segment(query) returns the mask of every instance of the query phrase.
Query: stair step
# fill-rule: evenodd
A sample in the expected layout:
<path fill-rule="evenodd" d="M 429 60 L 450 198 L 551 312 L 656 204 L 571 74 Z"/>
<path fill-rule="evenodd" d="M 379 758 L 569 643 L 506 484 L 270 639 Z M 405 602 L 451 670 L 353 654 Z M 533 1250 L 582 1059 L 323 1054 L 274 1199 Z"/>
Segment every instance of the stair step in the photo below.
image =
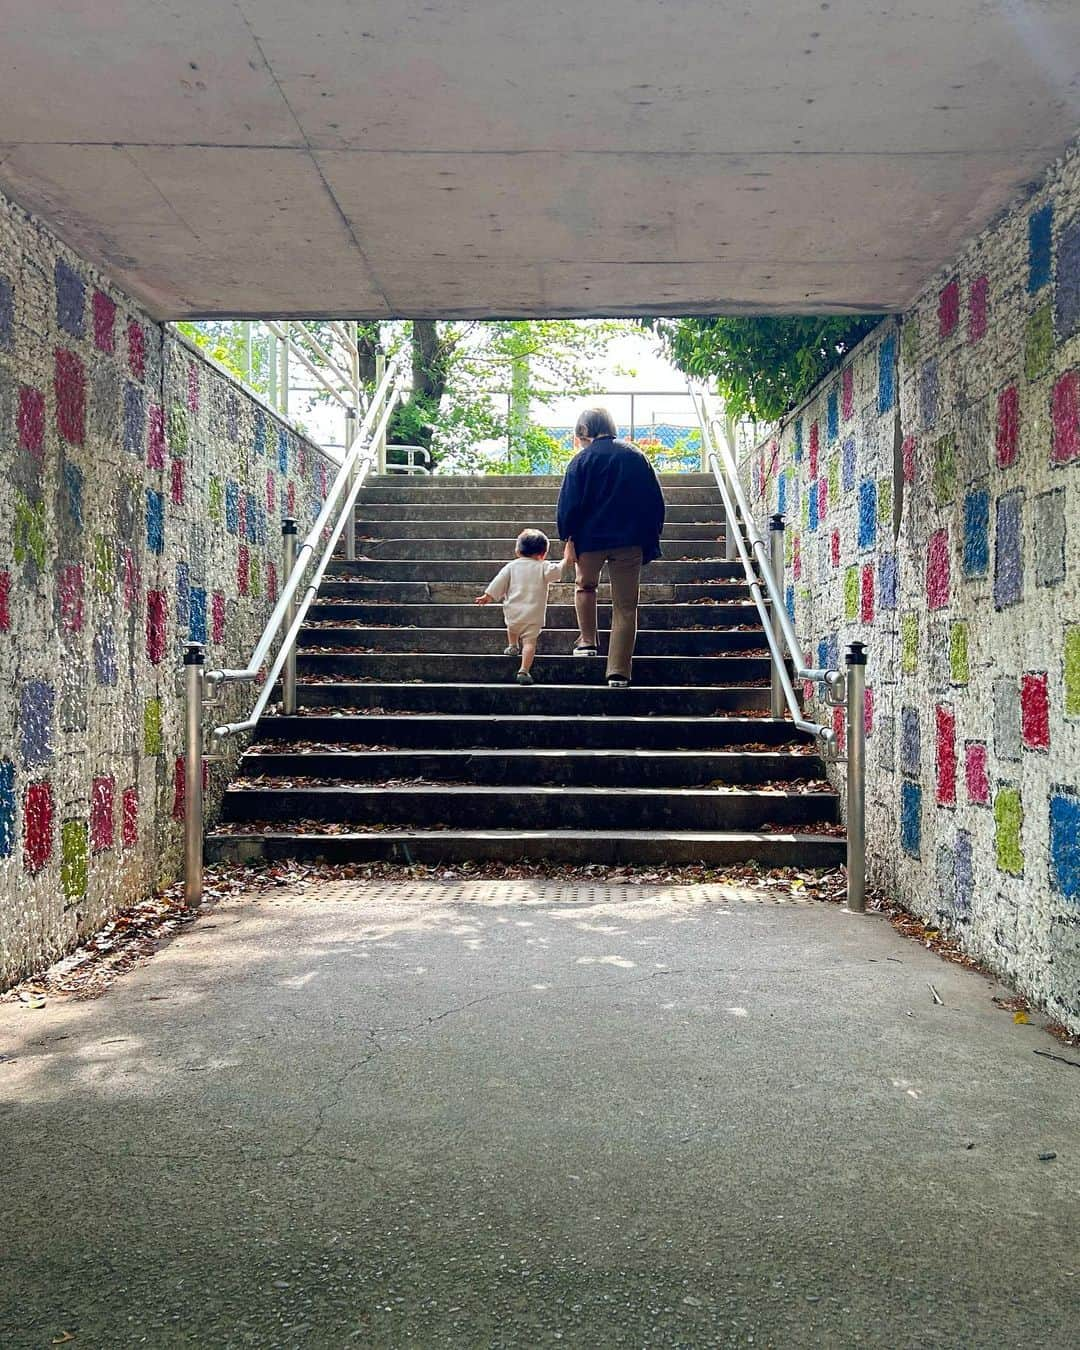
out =
<path fill-rule="evenodd" d="M 374 627 L 386 625 L 398 627 L 505 630 L 501 606 L 477 606 L 471 598 L 468 604 L 374 604 L 316 601 L 308 611 L 308 620 L 323 622 L 352 622 Z M 749 625 L 760 628 L 760 617 L 753 601 L 721 608 L 687 605 L 647 604 L 639 609 L 639 633 L 679 630 L 693 631 L 707 625 L 709 631 L 725 631 L 733 627 Z M 572 604 L 549 604 L 546 618 L 550 629 L 576 629 L 576 615 Z M 611 607 L 602 604 L 598 610 L 599 626 L 604 632 L 611 628 Z"/>
<path fill-rule="evenodd" d="M 429 581 L 434 574 L 443 582 L 466 581 L 484 586 L 509 558 L 487 559 L 442 559 L 438 560 L 359 558 L 350 562 L 342 557 L 332 560 L 327 574 L 344 579 L 404 581 Z M 649 564 L 642 576 L 651 584 L 702 583 L 717 581 L 735 581 L 744 577 L 742 565 L 716 558 L 707 558 L 688 562 L 662 559 Z"/>
<path fill-rule="evenodd" d="M 759 752 L 682 750 L 556 749 L 353 750 L 338 748 L 320 751 L 248 750 L 238 770 L 241 780 L 269 778 L 287 781 L 300 777 L 371 783 L 415 778 L 482 785 L 506 785 L 526 789 L 546 785 L 622 787 L 630 781 L 638 786 L 704 788 L 714 783 L 755 785 L 821 778 L 822 762 L 815 756 L 784 750 Z"/>
<path fill-rule="evenodd" d="M 674 686 L 612 690 L 603 685 L 540 684 L 523 688 L 513 683 L 404 683 L 371 681 L 357 682 L 336 679 L 323 682 L 298 681 L 298 700 L 300 708 L 348 708 L 377 709 L 404 714 L 425 713 L 477 715 L 620 716 L 685 716 L 705 719 L 769 708 L 769 689 L 764 686 L 693 688 Z"/>
<path fill-rule="evenodd" d="M 443 653 L 501 655 L 506 643 L 506 629 L 449 627 L 445 628 L 333 626 L 325 624 L 305 626 L 298 636 L 298 652 L 321 647 L 357 647 L 385 653 Z M 706 656 L 751 651 L 759 653 L 768 649 L 761 627 L 755 630 L 641 631 L 635 649 L 635 663 L 641 656 Z M 538 641 L 539 654 L 568 655 L 579 637 L 577 627 L 570 629 L 545 629 Z M 601 652 L 607 651 L 607 633 L 600 634 Z"/>
<path fill-rule="evenodd" d="M 210 834 L 205 845 L 210 862 L 252 863 L 293 860 L 315 864 L 394 862 L 413 864 L 520 863 L 559 865 L 642 866 L 705 865 L 719 867 L 754 861 L 764 866 L 809 868 L 841 866 L 846 856 L 844 838 L 806 833 L 716 831 L 712 832 L 556 830 L 381 831 L 368 833 L 291 833 L 286 830 L 254 833 Z"/>
<path fill-rule="evenodd" d="M 400 518 L 386 517 L 376 520 L 365 518 L 358 506 L 355 526 L 358 537 L 384 538 L 499 539 L 514 540 L 524 527 L 520 516 L 504 519 L 480 519 L 456 520 L 421 518 L 410 515 Z M 681 540 L 724 538 L 723 523 L 699 523 L 695 521 L 669 521 L 665 525 L 662 540 L 665 551 L 671 551 Z M 529 518 L 528 526 L 544 531 L 560 547 L 554 515 L 543 518 Z"/>
<path fill-rule="evenodd" d="M 742 787 L 725 790 L 688 788 L 566 787 L 531 786 L 528 791 L 508 791 L 499 786 L 438 784 L 428 786 L 350 785 L 259 788 L 228 787 L 221 802 L 223 819 L 235 821 L 316 821 L 396 827 L 473 828 L 485 824 L 502 829 L 568 829 L 755 830 L 768 823 L 793 826 L 835 822 L 838 812 L 837 798 L 832 792 L 768 791 Z"/>
<path fill-rule="evenodd" d="M 523 484 L 536 488 L 551 488 L 557 492 L 563 482 L 563 474 L 531 475 L 508 474 L 466 475 L 435 475 L 413 475 L 408 480 L 411 487 L 434 488 L 449 485 L 462 488 L 488 487 L 497 488 L 514 488 Z M 716 488 L 715 477 L 709 472 L 662 472 L 658 475 L 664 488 Z M 370 474 L 365 481 L 365 488 L 389 488 L 401 483 L 402 474 Z"/>
<path fill-rule="evenodd" d="M 377 560 L 397 559 L 422 561 L 428 564 L 439 564 L 443 560 L 483 560 L 496 569 L 515 557 L 516 533 L 505 538 L 453 538 L 434 536 L 428 538 L 392 537 L 375 538 L 358 542 L 356 552 Z M 668 541 L 665 548 L 668 561 L 691 559 L 723 559 L 724 545 L 713 537 L 705 539 Z M 550 550 L 550 561 L 558 561 L 562 556 L 563 548 L 560 542 Z"/>
<path fill-rule="evenodd" d="M 478 683 L 513 682 L 516 665 L 500 654 L 416 653 L 358 653 L 342 651 L 318 652 L 303 648 L 297 652 L 297 669 L 301 674 L 359 680 Z M 768 680 L 771 668 L 767 658 L 743 656 L 678 657 L 644 656 L 633 659 L 633 678 L 636 686 L 685 684 L 697 688 Z M 598 658 L 585 659 L 568 655 L 540 655 L 532 670 L 538 683 L 598 685 L 604 680 L 604 662 Z"/>
<path fill-rule="evenodd" d="M 812 739 L 789 722 L 738 716 L 628 716 L 564 715 L 416 713 L 396 716 L 365 712 L 354 715 L 268 715 L 259 720 L 258 743 L 290 742 L 375 744 L 422 750 L 445 749 L 489 749 L 533 747 L 543 749 L 691 750 L 698 752 L 750 744 L 764 744 L 780 748 L 793 744 L 809 745 Z"/>
<path fill-rule="evenodd" d="M 521 480 L 512 486 L 492 487 L 486 485 L 446 486 L 451 480 L 447 478 L 419 486 L 406 477 L 399 477 L 389 486 L 370 486 L 366 482 L 359 497 L 363 505 L 384 504 L 424 503 L 467 506 L 477 503 L 490 504 L 512 509 L 542 503 L 553 505 L 559 496 L 556 485 L 524 486 Z M 672 484 L 665 487 L 664 497 L 671 506 L 691 506 L 710 505 L 721 499 L 717 486 L 685 487 Z"/>
<path fill-rule="evenodd" d="M 343 598 L 367 602 L 472 604 L 489 576 L 485 576 L 480 583 L 465 581 L 345 580 L 338 575 L 324 579 L 319 596 L 330 599 Z M 711 606 L 726 603 L 746 604 L 750 598 L 746 582 L 662 583 L 649 579 L 653 574 L 647 570 L 640 592 L 641 604 L 701 604 L 706 615 Z M 573 604 L 573 584 L 555 583 L 549 592 L 553 603 Z M 610 605 L 610 587 L 602 582 L 597 592 L 599 605 Z"/>
<path fill-rule="evenodd" d="M 501 501 L 475 500 L 472 493 L 466 492 L 455 502 L 447 502 L 423 496 L 420 500 L 373 501 L 361 496 L 356 509 L 356 518 L 373 524 L 398 519 L 451 521 L 458 512 L 466 520 L 514 521 L 518 530 L 533 524 L 535 520 L 553 521 L 555 516 L 555 497 L 549 494 L 545 500 L 517 501 Z M 667 522 L 689 522 L 722 528 L 723 514 L 722 499 L 717 491 L 702 503 L 668 502 L 665 518 Z"/>

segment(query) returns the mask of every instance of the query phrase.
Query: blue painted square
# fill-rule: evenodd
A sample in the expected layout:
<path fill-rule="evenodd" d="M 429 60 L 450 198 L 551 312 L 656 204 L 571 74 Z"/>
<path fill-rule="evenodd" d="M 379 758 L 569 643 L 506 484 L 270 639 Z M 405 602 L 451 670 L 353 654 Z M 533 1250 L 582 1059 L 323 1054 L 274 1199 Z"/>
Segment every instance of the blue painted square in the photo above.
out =
<path fill-rule="evenodd" d="M 190 592 L 189 640 L 193 642 L 207 643 L 207 592 L 205 588 L 199 587 L 193 587 Z"/>
<path fill-rule="evenodd" d="M 20 693 L 20 708 L 19 715 L 22 757 L 27 768 L 42 765 L 51 761 L 53 756 L 52 732 L 56 697 L 54 687 L 43 680 L 27 680 Z"/>
<path fill-rule="evenodd" d="M 1055 290 L 1055 328 L 1059 342 L 1063 341 L 1080 330 L 1080 217 L 1059 232 L 1057 251 L 1057 270 Z M 2 345 L 2 332 L 0 332 L 0 345 Z"/>
<path fill-rule="evenodd" d="M 837 439 L 839 432 L 839 415 L 838 392 L 835 388 L 829 393 L 827 400 L 827 436 L 830 441 Z"/>
<path fill-rule="evenodd" d="M 919 858 L 921 853 L 922 801 L 922 789 L 918 784 L 910 781 L 904 781 L 901 786 L 901 843 L 903 851 L 911 857 Z"/>
<path fill-rule="evenodd" d="M 856 452 L 855 437 L 847 437 L 843 445 L 841 465 L 842 479 L 842 486 L 844 490 L 849 490 L 854 487 L 856 479 Z"/>
<path fill-rule="evenodd" d="M 116 686 L 118 679 L 118 663 L 114 628 L 107 623 L 95 635 L 93 643 L 93 653 L 95 673 L 98 684 L 109 687 Z"/>
<path fill-rule="evenodd" d="M 901 712 L 900 751 L 900 765 L 902 773 L 916 778 L 920 773 L 921 761 L 921 730 L 918 710 L 912 707 L 902 707 Z"/>
<path fill-rule="evenodd" d="M 284 428 L 279 428 L 277 440 L 278 460 L 279 473 L 288 474 L 288 435 Z"/>
<path fill-rule="evenodd" d="M 815 480 L 810 487 L 808 497 L 808 528 L 811 532 L 815 532 L 818 528 L 819 523 L 818 504 L 818 496 L 819 480 Z"/>
<path fill-rule="evenodd" d="M 1056 889 L 1069 901 L 1080 903 L 1080 797 L 1074 789 L 1058 788 L 1053 791 L 1050 800 L 1050 856 L 1051 876 Z"/>
<path fill-rule="evenodd" d="M 940 383 L 938 362 L 934 359 L 925 363 L 920 374 L 919 385 L 920 424 L 927 429 L 933 428 L 936 424 Z"/>
<path fill-rule="evenodd" d="M 794 426 L 794 459 L 796 463 L 801 462 L 803 457 L 804 441 L 803 423 L 802 419 L 796 419 Z"/>
<path fill-rule="evenodd" d="M 239 528 L 239 483 L 234 479 L 227 479 L 225 487 L 225 514 L 227 531 L 233 535 L 237 535 Z"/>
<path fill-rule="evenodd" d="M 858 548 L 863 551 L 872 549 L 876 546 L 877 528 L 877 485 L 875 480 L 865 479 L 859 484 L 858 495 Z"/>
<path fill-rule="evenodd" d="M 895 399 L 896 335 L 894 331 L 886 336 L 879 347 L 878 358 L 878 411 L 882 414 L 892 409 Z"/>
<path fill-rule="evenodd" d="M 786 587 L 785 596 L 785 607 L 793 624 L 795 620 L 795 596 L 793 584 Z"/>
<path fill-rule="evenodd" d="M 265 416 L 261 410 L 256 410 L 255 417 L 254 440 L 254 450 L 257 455 L 265 455 L 266 449 L 266 421 Z"/>
<path fill-rule="evenodd" d="M 964 500 L 964 525 L 962 563 L 964 575 L 968 577 L 984 576 L 989 567 L 989 493 L 984 490 L 968 492 Z"/>
<path fill-rule="evenodd" d="M 257 542 L 258 534 L 258 527 L 257 516 L 258 506 L 253 492 L 246 492 L 245 497 L 245 504 L 244 517 L 246 542 L 251 543 Z"/>
<path fill-rule="evenodd" d="M 164 501 L 162 493 L 151 489 L 146 489 L 146 536 L 147 546 L 151 552 L 161 555 L 164 549 Z"/>
<path fill-rule="evenodd" d="M 190 623 L 191 592 L 189 566 L 184 562 L 177 562 L 176 567 L 176 600 L 177 622 L 178 626 L 182 627 Z"/>
<path fill-rule="evenodd" d="M 12 346 L 14 327 L 14 293 L 11 281 L 5 276 L 0 276 L 0 350 L 8 350 Z"/>
<path fill-rule="evenodd" d="M 824 669 L 828 668 L 829 651 L 829 645 L 827 637 L 818 640 L 817 653 L 817 663 L 820 669 Z"/>
<path fill-rule="evenodd" d="M 1028 292 L 1033 295 L 1049 282 L 1051 275 L 1052 243 L 1052 223 L 1053 217 L 1052 206 L 1048 204 L 1033 213 L 1029 218 L 1029 265 Z"/>
<path fill-rule="evenodd" d="M 13 852 L 16 834 L 16 809 L 15 766 L 10 760 L 1 760 L 0 765 L 0 857 L 9 857 Z"/>
<path fill-rule="evenodd" d="M 67 510 L 71 523 L 78 529 L 83 528 L 83 490 L 84 476 L 82 471 L 76 464 L 65 462 L 63 468 L 63 473 Z"/>
<path fill-rule="evenodd" d="M 898 606 L 898 567 L 896 554 L 888 553 L 880 556 L 878 567 L 879 608 L 883 610 L 896 610 Z"/>
<path fill-rule="evenodd" d="M 85 312 L 85 288 L 82 278 L 63 259 L 57 259 L 54 270 L 57 322 L 60 328 L 76 337 L 82 337 L 84 332 Z"/>
<path fill-rule="evenodd" d="M 996 512 L 995 559 L 993 594 L 995 606 L 1000 609 L 1019 602 L 1022 597 L 1024 573 L 1022 547 L 1022 517 L 1023 495 L 1020 490 L 1003 495 L 998 499 Z"/>
<path fill-rule="evenodd" d="M 145 416 L 144 394 L 142 388 L 131 382 L 127 382 L 124 389 L 123 432 L 124 447 L 126 451 L 141 458 L 143 451 Z"/>
<path fill-rule="evenodd" d="M 778 482 L 778 499 L 777 510 L 781 513 L 785 513 L 787 509 L 787 488 L 788 476 L 786 470 L 780 474 Z"/>
<path fill-rule="evenodd" d="M 958 829 L 956 837 L 954 856 L 954 908 L 958 915 L 965 916 L 970 913 L 971 899 L 974 889 L 973 846 L 971 833 Z"/>
<path fill-rule="evenodd" d="M 836 631 L 828 636 L 827 647 L 827 660 L 826 664 L 829 669 L 840 669 L 839 644 L 839 635 Z"/>

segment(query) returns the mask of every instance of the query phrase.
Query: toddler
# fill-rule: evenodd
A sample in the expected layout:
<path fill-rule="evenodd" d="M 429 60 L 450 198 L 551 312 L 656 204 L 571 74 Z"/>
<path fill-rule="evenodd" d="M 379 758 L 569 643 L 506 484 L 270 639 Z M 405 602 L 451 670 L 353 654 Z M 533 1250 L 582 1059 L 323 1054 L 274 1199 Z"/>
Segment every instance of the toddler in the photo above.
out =
<path fill-rule="evenodd" d="M 501 603 L 507 628 L 508 644 L 505 655 L 520 655 L 520 667 L 516 679 L 520 685 L 532 685 L 531 669 L 539 635 L 544 625 L 549 587 L 563 571 L 564 562 L 546 562 L 549 540 L 541 530 L 525 529 L 516 540 L 516 559 L 505 565 L 476 600 L 477 604 Z"/>

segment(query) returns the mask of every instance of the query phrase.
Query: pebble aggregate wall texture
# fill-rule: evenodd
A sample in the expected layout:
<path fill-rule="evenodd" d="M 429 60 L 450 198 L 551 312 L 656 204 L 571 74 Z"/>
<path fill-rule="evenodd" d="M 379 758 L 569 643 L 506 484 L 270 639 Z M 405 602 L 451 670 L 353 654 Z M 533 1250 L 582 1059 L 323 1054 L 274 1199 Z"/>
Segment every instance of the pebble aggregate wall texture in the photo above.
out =
<path fill-rule="evenodd" d="M 980 236 L 899 320 L 887 320 L 741 468 L 760 510 L 787 513 L 787 603 L 801 638 L 821 663 L 836 664 L 853 639 L 867 643 L 868 831 L 870 872 L 914 911 L 957 934 L 967 948 L 1080 1031 L 1080 152 L 1075 147 L 1033 195 Z M 809 705 L 843 732 L 843 711 L 825 708 L 820 689 L 806 688 Z"/>
<path fill-rule="evenodd" d="M 5 732 L 0 744 L 0 986 L 67 949 L 112 910 L 178 874 L 183 814 L 182 705 L 177 682 L 178 659 L 187 641 L 206 642 L 210 664 L 244 664 L 267 617 L 280 580 L 280 516 L 290 513 L 309 526 L 323 501 L 332 467 L 318 450 L 90 270 L 31 217 L 0 198 L 0 715 Z M 212 811 L 229 767 L 221 764 L 213 773 L 207 806 Z M 232 689 L 222 708 L 238 715 L 251 692 Z"/>

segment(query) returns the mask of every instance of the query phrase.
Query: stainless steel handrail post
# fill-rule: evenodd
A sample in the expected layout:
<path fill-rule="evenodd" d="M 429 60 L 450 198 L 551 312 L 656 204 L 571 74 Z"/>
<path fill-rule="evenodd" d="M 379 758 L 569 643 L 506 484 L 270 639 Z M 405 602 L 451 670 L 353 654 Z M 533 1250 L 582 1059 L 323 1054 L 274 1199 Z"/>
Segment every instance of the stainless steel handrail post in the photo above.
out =
<path fill-rule="evenodd" d="M 386 472 L 387 449 L 385 426 L 376 441 L 376 453 L 377 473 L 383 476 Z M 375 359 L 376 369 L 375 367 L 376 384 L 381 385 L 384 376 L 386 365 L 386 358 L 384 352 L 377 352 Z"/>
<path fill-rule="evenodd" d="M 345 532 L 345 558 L 349 561 L 355 560 L 356 554 L 356 544 L 355 515 L 346 522 Z M 346 455 L 352 450 L 357 432 L 355 408 L 347 408 L 345 412 L 346 424 Z M 356 480 L 356 465 L 354 461 L 349 468 L 347 484 L 347 489 L 350 491 Z"/>
<path fill-rule="evenodd" d="M 187 906 L 200 905 L 203 895 L 203 706 L 205 683 L 205 649 L 201 643 L 189 643 L 183 658 L 184 672 L 185 720 L 184 813 L 184 895 Z"/>
<path fill-rule="evenodd" d="M 295 716 L 297 709 L 296 680 L 296 651 L 295 644 L 290 647 L 283 672 L 282 683 L 282 710 L 284 715 Z M 296 520 L 287 516 L 282 522 L 283 562 L 284 575 L 291 576 L 296 564 L 297 554 L 298 533 Z M 286 630 L 290 629 L 297 610 L 295 591 L 289 602 L 285 617 Z"/>
<path fill-rule="evenodd" d="M 784 535 L 785 523 L 783 514 L 778 513 L 771 516 L 769 521 L 771 560 L 774 575 L 781 587 L 784 571 Z M 783 719 L 786 702 L 778 664 L 774 659 L 771 665 L 771 686 L 770 707 L 771 717 L 776 720 Z M 783 631 L 779 615 L 774 604 L 771 616 L 773 633 L 778 651 L 783 652 Z"/>
<path fill-rule="evenodd" d="M 865 819 L 865 731 L 864 708 L 866 655 L 864 643 L 852 642 L 847 655 L 847 908 L 857 914 L 865 911 L 866 840 Z"/>

